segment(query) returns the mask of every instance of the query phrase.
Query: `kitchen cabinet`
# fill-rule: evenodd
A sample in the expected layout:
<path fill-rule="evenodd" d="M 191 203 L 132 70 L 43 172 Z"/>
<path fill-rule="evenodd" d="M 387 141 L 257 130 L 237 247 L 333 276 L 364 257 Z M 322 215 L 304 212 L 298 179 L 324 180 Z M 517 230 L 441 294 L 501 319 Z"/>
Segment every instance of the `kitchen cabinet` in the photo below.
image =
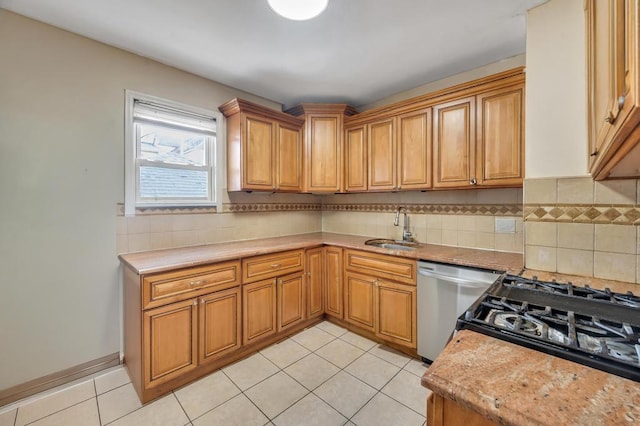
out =
<path fill-rule="evenodd" d="M 304 250 L 294 250 L 277 253 L 251 257 L 242 260 L 243 298 L 243 344 L 247 344 L 267 337 L 298 324 L 305 319 L 304 288 L 303 272 L 304 264 Z"/>
<path fill-rule="evenodd" d="M 426 108 L 399 115 L 397 119 L 398 126 L 397 145 L 397 189 L 404 190 L 423 190 L 431 187 L 431 171 L 432 163 L 431 159 L 432 147 L 432 108 Z"/>
<path fill-rule="evenodd" d="M 302 127 L 304 123 L 301 119 L 239 99 L 234 99 L 219 107 L 227 119 L 227 191 L 236 191 L 301 192 L 303 187 L 302 172 Z"/>
<path fill-rule="evenodd" d="M 144 313 L 143 330 L 145 354 L 146 354 L 144 362 L 148 369 L 144 379 L 145 387 L 156 386 L 196 368 L 198 363 L 197 344 L 197 299 L 192 299 L 149 310 Z"/>
<path fill-rule="evenodd" d="M 241 348 L 240 299 L 240 261 L 228 261 L 171 271 L 139 275 L 127 268 L 123 270 L 123 278 L 125 294 L 124 320 L 125 324 L 125 358 L 132 382 L 141 400 L 145 402 L 173 387 L 176 382 L 225 355 L 231 354 Z"/>
<path fill-rule="evenodd" d="M 477 95 L 476 100 L 477 115 L 476 122 L 477 133 L 476 140 L 476 159 L 475 172 L 471 178 L 476 180 L 478 186 L 517 186 L 522 184 L 524 177 L 524 83 L 511 86 L 503 87 Z"/>
<path fill-rule="evenodd" d="M 351 128 L 345 128 L 345 148 L 344 152 L 345 170 L 344 188 L 345 192 L 363 192 L 367 191 L 368 185 L 368 167 L 367 136 L 366 125 L 359 125 Z"/>
<path fill-rule="evenodd" d="M 475 97 L 466 97 L 433 106 L 434 124 L 434 187 L 439 188 L 461 187 L 473 185 L 471 168 L 475 157 Z"/>
<path fill-rule="evenodd" d="M 434 393 L 427 398 L 427 425 L 432 426 L 459 425 L 490 426 L 495 426 L 498 424 L 469 409 L 462 406 L 453 401 Z"/>
<path fill-rule="evenodd" d="M 413 260 L 353 250 L 345 250 L 345 307 L 344 320 L 367 331 L 372 332 L 380 339 L 400 345 L 415 349 L 417 341 L 416 294 L 416 262 Z"/>
<path fill-rule="evenodd" d="M 276 316 L 276 278 L 254 282 L 250 284 L 243 284 L 242 289 L 242 299 L 243 303 L 242 312 L 242 331 L 243 346 L 260 339 L 273 335 L 277 332 Z"/>
<path fill-rule="evenodd" d="M 343 274 L 343 249 L 339 247 L 329 246 L 324 248 L 325 261 L 324 268 L 325 272 L 324 291 L 326 303 L 325 311 L 327 315 L 340 319 L 344 318 L 344 297 Z"/>
<path fill-rule="evenodd" d="M 639 31 L 640 25 L 638 0 L 613 0 L 606 2 L 585 0 L 587 43 L 587 113 L 589 148 L 589 165 L 591 174 L 598 180 L 610 177 L 640 177 L 640 110 Z"/>
<path fill-rule="evenodd" d="M 346 104 L 323 104 L 305 103 L 287 111 L 287 113 L 304 118 L 305 125 L 304 156 L 304 192 L 319 193 L 333 193 L 342 191 L 343 173 L 343 125 L 344 117 L 355 114 L 355 110 Z"/>
<path fill-rule="evenodd" d="M 199 359 L 200 364 L 219 358 L 239 348 L 242 344 L 241 335 L 241 289 L 238 287 L 213 293 L 199 298 L 199 340 L 200 344 Z"/>
<path fill-rule="evenodd" d="M 306 287 L 305 285 L 306 299 L 306 319 L 321 317 L 324 313 L 324 282 L 325 278 L 324 263 L 324 247 L 318 247 L 306 250 L 305 269 Z"/>
<path fill-rule="evenodd" d="M 396 175 L 396 136 L 395 132 L 396 121 L 394 117 L 367 124 L 368 158 L 368 188 L 370 191 L 391 190 L 397 190 Z"/>
<path fill-rule="evenodd" d="M 475 96 L 458 99 L 434 106 L 434 187 L 439 188 L 471 187 L 476 186 L 482 187 L 493 186 L 498 187 L 521 186 L 524 178 L 524 83 L 520 83 L 481 93 Z"/>
<path fill-rule="evenodd" d="M 345 284 L 345 320 L 355 325 L 368 331 L 375 332 L 375 308 L 374 303 L 375 301 L 374 288 L 377 282 L 376 278 L 347 271 L 344 276 Z"/>

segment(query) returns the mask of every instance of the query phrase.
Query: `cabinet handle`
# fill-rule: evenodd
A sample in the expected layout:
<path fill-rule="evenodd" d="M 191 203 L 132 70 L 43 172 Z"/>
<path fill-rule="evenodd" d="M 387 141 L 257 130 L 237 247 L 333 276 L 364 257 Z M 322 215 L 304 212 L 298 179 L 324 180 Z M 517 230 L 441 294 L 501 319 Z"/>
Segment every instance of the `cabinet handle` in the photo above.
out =
<path fill-rule="evenodd" d="M 276 282 L 277 284 L 282 285 L 282 279 L 277 279 Z"/>
<path fill-rule="evenodd" d="M 273 264 L 272 263 L 271 268 L 276 269 L 274 268 L 279 268 L 283 265 L 279 264 Z"/>
<path fill-rule="evenodd" d="M 201 299 L 200 303 L 203 304 L 205 303 L 205 300 L 203 299 Z"/>
<path fill-rule="evenodd" d="M 612 124 L 615 122 L 615 118 L 612 112 L 610 110 L 608 114 L 605 118 L 604 121 L 607 123 Z"/>
<path fill-rule="evenodd" d="M 193 305 L 193 306 L 197 306 L 197 300 L 194 300 Z"/>
<path fill-rule="evenodd" d="M 472 185 L 476 185 L 477 183 L 477 179 L 475 178 L 471 178 L 469 182 Z"/>
<path fill-rule="evenodd" d="M 198 286 L 203 284 L 207 281 L 205 280 L 200 280 L 198 281 L 192 281 L 189 283 L 191 287 L 192 286 Z"/>
<path fill-rule="evenodd" d="M 598 151 L 597 149 L 593 151 L 590 155 L 590 156 L 594 157 L 592 156 L 596 156 L 598 155 Z"/>

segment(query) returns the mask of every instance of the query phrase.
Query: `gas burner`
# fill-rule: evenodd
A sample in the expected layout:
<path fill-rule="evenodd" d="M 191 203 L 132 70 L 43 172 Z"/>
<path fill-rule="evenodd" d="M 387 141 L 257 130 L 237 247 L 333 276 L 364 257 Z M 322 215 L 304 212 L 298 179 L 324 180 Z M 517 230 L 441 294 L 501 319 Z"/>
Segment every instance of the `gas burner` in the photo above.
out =
<path fill-rule="evenodd" d="M 585 287 L 578 287 L 568 283 L 546 282 L 507 275 L 488 289 L 458 320 L 457 329 L 469 329 L 596 368 L 640 382 L 640 298 L 630 293 L 625 294 Z"/>
<path fill-rule="evenodd" d="M 542 337 L 544 324 L 538 321 L 524 317 L 525 316 L 507 312 L 494 311 L 489 312 L 487 319 L 488 322 L 492 322 L 501 327 L 511 330 Z"/>

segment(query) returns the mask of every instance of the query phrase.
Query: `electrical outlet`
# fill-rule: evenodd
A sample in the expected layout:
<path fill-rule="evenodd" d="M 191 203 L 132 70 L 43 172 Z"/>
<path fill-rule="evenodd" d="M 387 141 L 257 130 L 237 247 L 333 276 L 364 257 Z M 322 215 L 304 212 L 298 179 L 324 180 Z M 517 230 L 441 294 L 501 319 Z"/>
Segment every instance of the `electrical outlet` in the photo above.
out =
<path fill-rule="evenodd" d="M 514 218 L 508 218 L 497 217 L 495 220 L 495 233 L 515 233 L 516 224 Z"/>

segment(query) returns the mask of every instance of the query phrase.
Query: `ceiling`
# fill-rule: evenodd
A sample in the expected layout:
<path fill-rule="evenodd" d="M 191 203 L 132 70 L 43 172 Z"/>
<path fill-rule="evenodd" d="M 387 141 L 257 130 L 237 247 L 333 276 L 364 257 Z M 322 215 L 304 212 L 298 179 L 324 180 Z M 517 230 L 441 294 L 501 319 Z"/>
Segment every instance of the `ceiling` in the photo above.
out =
<path fill-rule="evenodd" d="M 308 21 L 289 21 L 272 12 L 266 0 L 0 0 L 0 7 L 126 50 L 201 76 L 281 103 L 289 107 L 301 102 L 344 102 L 359 106 L 417 86 L 525 52 L 526 11 L 547 0 L 343 0 L 331 0 L 323 15 Z"/>

